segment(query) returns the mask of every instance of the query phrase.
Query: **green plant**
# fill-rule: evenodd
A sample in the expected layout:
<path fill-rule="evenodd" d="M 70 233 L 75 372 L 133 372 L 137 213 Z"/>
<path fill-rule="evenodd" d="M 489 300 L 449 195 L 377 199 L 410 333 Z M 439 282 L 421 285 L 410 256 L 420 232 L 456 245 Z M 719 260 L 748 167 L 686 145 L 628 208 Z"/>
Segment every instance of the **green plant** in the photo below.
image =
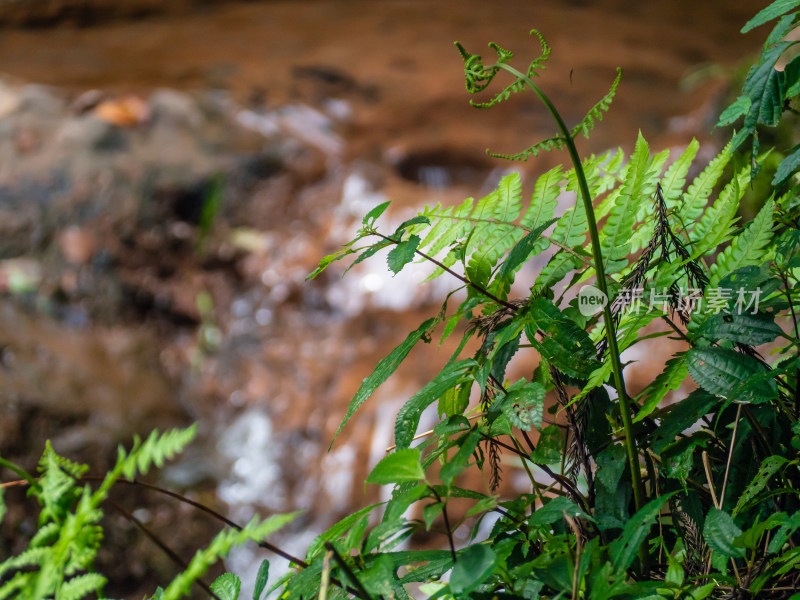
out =
<path fill-rule="evenodd" d="M 778 0 L 759 13 L 744 29 L 778 19 L 739 99 L 719 118 L 722 124 L 744 117 L 744 126 L 727 146 L 686 185 L 699 145 L 695 140 L 670 163 L 669 151 L 653 154 L 641 134 L 628 158 L 619 150 L 580 160 L 574 140 L 588 134 L 609 106 L 618 84 L 571 129 L 534 80 L 551 51 L 537 31 L 543 53 L 523 72 L 510 65 L 511 52 L 491 43 L 498 60 L 488 65 L 459 45 L 469 93 L 485 92 L 501 72 L 512 76 L 511 83 L 477 107 L 488 108 L 516 93 L 533 90 L 553 118 L 557 134 L 508 159 L 525 159 L 542 151 L 568 149 L 571 168 L 556 167 L 537 178 L 530 201 L 523 201 L 521 176 L 508 174 L 488 196 L 452 207 L 432 206 L 387 233 L 378 226 L 388 202 L 366 214 L 356 238 L 337 253 L 322 259 L 312 278 L 337 260 L 354 255 L 354 265 L 386 249 L 388 268 L 396 274 L 417 258 L 459 282 L 435 316 L 425 321 L 376 366 L 352 400 L 339 430 L 420 342 L 460 334 L 462 339 L 441 372 L 407 401 L 396 418 L 395 447 L 372 471 L 366 483 L 394 486 L 391 500 L 355 511 L 317 538 L 302 560 L 261 541 L 297 567 L 270 587 L 286 600 L 355 598 L 373 600 L 426 595 L 432 598 L 589 598 L 800 598 L 800 327 L 797 321 L 800 257 L 800 152 L 796 146 L 783 159 L 755 218 L 742 227 L 737 216 L 739 202 L 762 162 L 757 128 L 775 125 L 800 94 L 800 63 L 793 58 L 777 71 L 777 60 L 794 44 L 783 39 L 800 21 L 799 0 Z M 96 492 L 81 486 L 85 469 L 46 450 L 38 480 L 9 463 L 43 505 L 41 524 L 29 550 L 0 564 L 0 597 L 79 598 L 101 588 L 104 578 L 90 569 L 99 541 L 100 504 L 112 483 L 177 451 L 191 436 L 186 432 L 152 437 L 121 457 Z M 242 528 L 216 515 L 235 527 L 222 533 L 156 598 L 176 598 L 234 543 L 265 537 L 292 516 L 278 517 Z M 638 344 L 669 335 L 683 342 L 684 348 L 667 359 L 661 373 L 633 398 L 627 393 L 622 353 Z M 501 464 L 513 457 L 530 481 L 529 493 L 500 497 Z M 445 550 L 406 550 L 400 546 L 419 530 L 442 530 Z M 238 599 L 241 581 L 227 573 L 210 585 L 209 593 L 225 600 Z M 489 474 L 489 490 L 463 488 L 463 473 L 474 465 Z M 526 263 L 541 254 L 546 265 L 527 282 L 528 292 L 516 298 Z M 440 420 L 431 432 L 416 435 L 422 412 L 435 404 Z M 508 381 L 511 359 L 530 365 L 531 377 Z M 575 191 L 581 202 L 557 215 L 558 196 Z M 663 401 L 691 378 L 697 388 L 667 405 Z M 751 154 L 743 167 L 733 152 L 752 137 Z M 266 586 L 268 562 L 257 577 L 255 600 L 259 600 Z M 469 527 L 469 544 L 457 548 L 454 530 Z M 722 177 L 728 163 L 735 164 L 732 177 Z"/>
<path fill-rule="evenodd" d="M 668 166 L 669 152 L 652 153 L 641 134 L 629 158 L 618 150 L 580 161 L 575 143 L 606 111 L 619 83 L 571 129 L 534 81 L 550 50 L 536 30 L 543 52 L 524 72 L 509 65 L 513 53 L 492 43 L 497 60 L 489 65 L 459 45 L 469 93 L 484 92 L 503 71 L 512 81 L 478 108 L 487 108 L 527 89 L 535 93 L 554 119 L 558 134 L 506 159 L 525 159 L 542 151 L 567 148 L 572 168 L 555 168 L 537 178 L 530 202 L 523 202 L 521 176 L 510 173 L 489 196 L 453 207 L 433 206 L 386 233 L 378 227 L 388 202 L 367 213 L 355 240 L 322 261 L 312 278 L 336 260 L 355 255 L 354 265 L 388 248 L 388 267 L 395 274 L 417 258 L 434 265 L 433 278 L 445 273 L 459 281 L 460 305 L 451 310 L 452 292 L 438 314 L 417 328 L 367 377 L 351 403 L 340 429 L 419 341 L 429 342 L 438 327 L 443 339 L 460 330 L 463 339 L 441 372 L 401 408 L 395 426 L 396 449 L 375 467 L 367 482 L 395 485 L 376 526 L 368 528 L 370 508 L 359 511 L 330 530 L 307 553 L 308 567 L 285 580 L 283 597 L 294 599 L 316 594 L 328 573 L 349 580 L 361 598 L 407 597 L 406 583 L 419 582 L 432 597 L 698 598 L 747 594 L 784 598 L 798 592 L 799 454 L 800 346 L 796 318 L 798 249 L 797 148 L 784 160 L 773 183 L 774 190 L 751 223 L 740 227 L 737 211 L 742 194 L 758 171 L 757 124 L 774 125 L 799 91 L 797 59 L 778 72 L 775 61 L 792 43 L 781 40 L 798 22 L 798 2 L 777 1 L 754 18 L 746 28 L 781 17 L 735 105 L 723 113 L 721 122 L 745 115 L 745 128 L 683 189 L 699 145 L 694 141 Z M 620 352 L 662 335 L 678 337 L 686 346 L 667 360 L 662 373 L 633 399 L 627 394 Z M 516 456 L 530 479 L 531 493 L 503 499 L 495 495 L 503 452 Z M 443 527 L 450 551 L 396 551 L 416 529 L 436 525 Z M 523 265 L 550 249 L 550 256 L 523 298 L 509 295 Z M 751 161 L 725 182 L 720 179 L 735 150 L 748 135 L 755 139 Z M 458 487 L 459 476 L 473 464 L 490 473 L 490 493 Z M 414 446 L 421 413 L 435 404 L 441 421 Z M 530 363 L 532 376 L 508 382 L 505 373 L 512 358 Z M 686 397 L 665 407 L 662 401 L 690 377 L 699 386 Z M 472 544 L 456 549 L 452 530 L 472 520 Z M 565 190 L 577 193 L 581 203 L 556 216 L 557 197 Z M 465 499 L 473 505 L 455 523 L 447 508 Z M 497 518 L 487 539 L 478 539 L 479 522 L 491 514 Z M 581 303 L 589 296 L 607 300 L 598 316 Z M 770 342 L 778 359 L 769 363 L 755 348 Z M 555 418 L 545 419 L 547 393 L 554 397 Z M 402 516 L 416 504 L 418 519 Z M 789 319 L 793 331 L 787 334 L 779 324 Z"/>
<path fill-rule="evenodd" d="M 40 506 L 38 529 L 24 552 L 0 562 L 0 598 L 75 600 L 94 594 L 102 599 L 106 577 L 94 570 L 94 563 L 103 538 L 100 521 L 104 513 L 102 506 L 114 484 L 123 483 L 161 489 L 134 481 L 136 474 L 146 474 L 153 465 L 160 467 L 190 442 L 197 430 L 194 426 L 188 429 L 176 430 L 161 434 L 155 430 L 144 442 L 136 439 L 131 450 L 127 451 L 120 447 L 114 468 L 103 477 L 95 478 L 85 475 L 88 467 L 59 456 L 48 443 L 38 467 L 39 476 L 35 477 L 12 463 L 0 458 L 0 465 L 11 470 L 22 478 L 17 484 L 25 484 Z M 292 519 L 295 515 L 277 515 L 262 521 L 255 518 L 243 528 L 226 520 L 231 527 L 219 533 L 207 548 L 198 551 L 182 573 L 172 580 L 166 589 L 157 589 L 154 600 L 173 600 L 184 596 L 214 562 L 225 556 L 232 546 L 253 540 L 269 548 L 275 548 L 262 540 Z M 225 596 L 227 578 L 222 578 L 211 589 L 217 588 L 215 597 Z M 267 567 L 265 562 L 259 574 L 262 591 L 266 581 Z M 138 520 L 116 503 L 114 507 L 140 526 Z M 2 494 L 4 488 L 0 486 L 0 518 L 5 512 Z M 200 506 L 172 492 L 168 494 L 199 507 Z M 169 549 L 150 532 L 146 532 L 164 549 Z M 92 490 L 89 483 L 99 481 L 98 489 Z"/>

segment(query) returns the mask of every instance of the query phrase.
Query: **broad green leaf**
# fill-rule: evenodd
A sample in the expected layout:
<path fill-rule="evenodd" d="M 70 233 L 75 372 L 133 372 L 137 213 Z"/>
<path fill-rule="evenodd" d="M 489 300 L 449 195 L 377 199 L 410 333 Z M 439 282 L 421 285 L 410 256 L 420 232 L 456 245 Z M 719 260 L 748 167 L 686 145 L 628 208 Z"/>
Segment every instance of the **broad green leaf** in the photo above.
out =
<path fill-rule="evenodd" d="M 703 324 L 698 328 L 697 333 L 704 336 L 713 341 L 724 340 L 756 346 L 770 342 L 783 333 L 781 329 L 774 321 L 772 316 L 761 314 L 752 315 L 748 314 L 719 314 L 709 316 Z"/>
<path fill-rule="evenodd" d="M 549 425 L 540 432 L 540 436 L 535 449 L 531 456 L 531 460 L 535 463 L 549 465 L 559 461 L 561 457 L 561 452 L 564 443 L 564 439 L 558 426 L 554 425 Z"/>
<path fill-rule="evenodd" d="M 597 483 L 609 490 L 613 490 L 617 487 L 626 468 L 627 461 L 625 451 L 622 445 L 616 444 L 610 445 L 597 456 L 597 470 L 596 477 Z"/>
<path fill-rule="evenodd" d="M 732 513 L 734 516 L 747 505 L 747 503 L 763 490 L 771 477 L 784 465 L 789 461 L 781 455 L 775 455 L 767 458 L 763 461 L 757 473 L 740 497 Z"/>
<path fill-rule="evenodd" d="M 709 511 L 706 517 L 703 529 L 703 535 L 706 542 L 712 549 L 728 557 L 742 558 L 745 554 L 745 548 L 734 546 L 734 539 L 741 535 L 742 531 L 734 522 L 731 516 L 722 510 L 712 507 Z"/>
<path fill-rule="evenodd" d="M 269 569 L 269 561 L 265 558 L 261 563 L 257 574 L 253 594 L 253 600 L 260 600 L 266 587 L 268 581 Z"/>
<path fill-rule="evenodd" d="M 790 176 L 796 172 L 800 166 L 800 145 L 797 145 L 790 150 L 788 155 L 782 160 L 778 167 L 771 183 L 775 187 L 782 186 Z"/>
<path fill-rule="evenodd" d="M 653 449 L 656 453 L 660 453 L 666 445 L 671 444 L 675 439 L 677 435 L 693 426 L 704 416 L 720 405 L 720 399 L 704 390 L 700 389 L 694 391 L 684 399 L 672 406 L 668 414 L 661 419 L 661 423 L 656 433 L 656 440 L 653 444 Z"/>
<path fill-rule="evenodd" d="M 651 500 L 626 523 L 619 538 L 610 544 L 610 555 L 615 571 L 621 572 L 627 569 L 632 563 L 636 555 L 637 550 L 647 537 L 650 529 L 665 502 L 677 492 L 673 492 Z"/>
<path fill-rule="evenodd" d="M 426 531 L 429 531 L 433 523 L 441 514 L 445 507 L 444 502 L 436 502 L 426 505 L 423 509 L 423 517 L 426 527 Z"/>
<path fill-rule="evenodd" d="M 522 316 L 529 323 L 525 329 L 528 340 L 548 363 L 552 364 L 568 375 L 580 378 L 588 377 L 598 365 L 595 347 L 587 333 L 543 296 L 532 299 Z M 537 331 L 541 331 L 543 335 L 538 340 Z"/>
<path fill-rule="evenodd" d="M 780 16 L 789 11 L 800 7 L 800 0 L 776 0 L 763 9 L 747 22 L 741 30 L 741 33 L 746 33 L 752 29 Z"/>
<path fill-rule="evenodd" d="M 400 242 L 391 250 L 387 256 L 387 262 L 390 270 L 395 274 L 399 273 L 405 265 L 413 261 L 417 248 L 420 242 L 420 238 L 416 235 L 412 235 L 408 240 Z"/>
<path fill-rule="evenodd" d="M 528 518 L 528 523 L 533 526 L 549 526 L 564 519 L 564 514 L 571 518 L 580 518 L 592 520 L 590 516 L 580 509 L 574 502 L 563 496 L 557 496 L 549 501 L 540 508 L 536 509 L 534 513 Z"/>
<path fill-rule="evenodd" d="M 751 377 L 764 372 L 763 367 L 753 357 L 724 348 L 715 347 L 701 348 L 697 347 L 688 351 L 687 360 L 688 371 L 696 383 L 706 391 L 726 398 L 732 401 L 749 402 L 760 402 L 768 399 L 773 396 L 773 390 L 769 387 L 758 389 L 749 388 L 745 385 Z"/>
<path fill-rule="evenodd" d="M 458 450 L 444 465 L 440 471 L 440 478 L 445 485 L 450 489 L 455 479 L 468 465 L 470 459 L 482 438 L 480 431 L 474 429 L 460 439 L 460 445 Z"/>
<path fill-rule="evenodd" d="M 409 334 L 403 342 L 399 345 L 386 357 L 380 361 L 372 374 L 365 378 L 349 405 L 344 418 L 336 432 L 330 446 L 331 447 L 344 426 L 360 406 L 371 396 L 373 392 L 393 374 L 417 342 L 425 337 L 439 322 L 439 318 L 431 318 L 422 323 L 419 328 Z"/>
<path fill-rule="evenodd" d="M 508 256 L 502 265 L 495 279 L 507 279 L 518 270 L 533 253 L 542 233 L 551 225 L 555 222 L 554 218 L 539 225 L 533 230 L 523 237 L 511 250 Z"/>
<path fill-rule="evenodd" d="M 425 475 L 420 460 L 420 451 L 416 448 L 401 448 L 383 458 L 374 468 L 366 479 L 366 483 L 385 484 L 425 480 Z"/>
<path fill-rule="evenodd" d="M 405 448 L 409 446 L 416 432 L 420 417 L 425 408 L 440 399 L 445 392 L 461 382 L 477 364 L 474 359 L 465 359 L 459 361 L 449 362 L 437 376 L 421 390 L 405 403 L 398 413 L 395 424 L 395 442 L 399 448 Z"/>
<path fill-rule="evenodd" d="M 534 382 L 525 384 L 515 389 L 509 389 L 508 393 L 501 400 L 501 409 L 514 427 L 527 431 L 533 428 L 540 429 L 543 415 L 543 405 L 545 390 L 541 384 Z"/>
<path fill-rule="evenodd" d="M 667 361 L 664 369 L 636 398 L 637 403 L 643 402 L 633 422 L 639 422 L 653 412 L 668 393 L 678 389 L 686 378 L 688 373 L 685 361 L 686 356 L 684 352 L 677 354 Z"/>
<path fill-rule="evenodd" d="M 239 577 L 232 573 L 224 573 L 216 578 L 209 588 L 222 600 L 236 600 L 238 599 L 241 587 L 241 581 Z"/>
<path fill-rule="evenodd" d="M 493 549 L 485 544 L 475 544 L 466 548 L 458 553 L 456 562 L 450 577 L 450 588 L 454 595 L 466 594 L 474 590 L 490 576 L 497 565 L 498 559 Z"/>

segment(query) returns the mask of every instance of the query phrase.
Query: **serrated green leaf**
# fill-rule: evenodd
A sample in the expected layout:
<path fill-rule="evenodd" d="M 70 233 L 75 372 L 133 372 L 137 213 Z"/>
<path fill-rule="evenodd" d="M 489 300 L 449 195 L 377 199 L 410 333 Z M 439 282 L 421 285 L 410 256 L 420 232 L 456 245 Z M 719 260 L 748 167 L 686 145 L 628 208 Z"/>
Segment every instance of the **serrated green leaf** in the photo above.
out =
<path fill-rule="evenodd" d="M 467 594 L 475 589 L 491 575 L 498 562 L 497 555 L 490 546 L 483 544 L 475 544 L 464 549 L 459 552 L 451 574 L 449 583 L 451 591 L 456 595 Z"/>
<path fill-rule="evenodd" d="M 342 429 L 359 407 L 371 396 L 373 392 L 393 374 L 417 342 L 425 337 L 432 328 L 439 322 L 439 318 L 431 318 L 422 323 L 419 328 L 409 334 L 403 342 L 392 350 L 390 354 L 379 362 L 372 374 L 365 378 L 349 405 L 344 418 L 338 428 L 331 443 L 331 447 Z"/>
<path fill-rule="evenodd" d="M 239 577 L 232 573 L 226 572 L 216 578 L 209 588 L 222 600 L 237 600 L 241 589 L 241 581 Z"/>
<path fill-rule="evenodd" d="M 366 480 L 367 483 L 384 484 L 399 483 L 409 481 L 419 481 L 425 479 L 425 474 L 420 461 L 420 451 L 416 448 L 401 448 L 383 458 L 373 469 Z"/>
<path fill-rule="evenodd" d="M 405 448 L 409 446 L 416 432 L 420 417 L 424 409 L 431 404 L 438 401 L 445 392 L 462 381 L 477 364 L 474 359 L 466 359 L 459 361 L 449 362 L 437 376 L 421 390 L 405 403 L 398 413 L 395 424 L 395 442 L 399 448 Z"/>
<path fill-rule="evenodd" d="M 727 349 L 718 347 L 702 348 L 695 347 L 688 351 L 687 360 L 687 367 L 690 374 L 696 383 L 708 392 L 722 396 L 732 401 L 749 402 L 758 402 L 770 399 L 774 392 L 770 387 L 753 389 L 746 387 L 747 382 L 751 377 L 764 372 L 760 363 L 750 356 Z"/>
<path fill-rule="evenodd" d="M 356 251 L 351 248 L 347 247 L 336 252 L 321 259 L 317 267 L 305 277 L 305 281 L 313 280 L 327 268 L 330 264 L 356 252 Z"/>
<path fill-rule="evenodd" d="M 375 508 L 385 503 L 381 502 L 370 505 L 359 510 L 349 515 L 333 525 L 327 530 L 316 538 L 312 542 L 307 551 L 306 560 L 309 561 L 322 551 L 325 541 L 333 541 L 339 538 L 343 535 L 361 518 L 369 513 Z"/>
<path fill-rule="evenodd" d="M 557 496 L 546 503 L 541 507 L 535 510 L 528 520 L 529 525 L 536 527 L 549 526 L 564 519 L 564 513 L 571 518 L 579 518 L 591 520 L 593 519 L 579 508 L 574 502 L 563 496 Z"/>
<path fill-rule="evenodd" d="M 788 155 L 782 160 L 777 169 L 771 183 L 776 187 L 782 186 L 800 167 L 800 145 L 797 145 L 790 150 Z"/>
<path fill-rule="evenodd" d="M 742 531 L 734 522 L 731 516 L 719 509 L 712 507 L 706 517 L 703 529 L 703 536 L 710 548 L 715 551 L 719 552 L 727 557 L 733 557 L 740 558 L 745 556 L 745 548 L 734 546 L 734 539 L 741 535 Z"/>
<path fill-rule="evenodd" d="M 420 238 L 416 235 L 412 235 L 408 240 L 398 243 L 389 253 L 387 257 L 387 263 L 391 271 L 395 274 L 399 273 L 405 265 L 413 261 L 415 254 L 420 242 Z"/>
<path fill-rule="evenodd" d="M 775 455 L 767 458 L 763 461 L 757 473 L 742 494 L 732 512 L 734 516 L 751 500 L 764 489 L 770 478 L 784 465 L 789 461 L 784 456 Z"/>
<path fill-rule="evenodd" d="M 746 33 L 752 29 L 780 16 L 787 12 L 800 6 L 800 1 L 796 0 L 776 0 L 760 11 L 743 26 L 740 33 Z"/>
<path fill-rule="evenodd" d="M 559 461 L 561 457 L 561 451 L 563 447 L 564 440 L 560 429 L 555 425 L 549 425 L 542 430 L 534 451 L 531 455 L 531 460 L 535 463 L 549 465 Z"/>
<path fill-rule="evenodd" d="M 516 389 L 509 389 L 508 393 L 500 400 L 500 408 L 514 427 L 527 431 L 533 428 L 540 429 L 542 420 L 545 389 L 539 383 L 533 382 L 524 384 Z"/>
<path fill-rule="evenodd" d="M 678 389 L 686 378 L 688 373 L 685 361 L 685 353 L 681 352 L 668 360 L 663 371 L 636 397 L 637 403 L 642 403 L 641 407 L 633 421 L 635 423 L 640 421 L 653 412 L 668 393 Z"/>
<path fill-rule="evenodd" d="M 698 328 L 697 333 L 704 336 L 713 341 L 722 340 L 727 340 L 738 343 L 756 346 L 770 342 L 783 333 L 782 329 L 775 323 L 773 317 L 765 314 L 727 314 L 719 313 L 708 317 L 702 325 Z"/>
<path fill-rule="evenodd" d="M 469 465 L 469 461 L 475 451 L 478 444 L 483 438 L 478 430 L 473 429 L 467 434 L 460 438 L 458 451 L 446 462 L 440 471 L 440 478 L 447 488 L 450 488 L 458 475 Z"/>

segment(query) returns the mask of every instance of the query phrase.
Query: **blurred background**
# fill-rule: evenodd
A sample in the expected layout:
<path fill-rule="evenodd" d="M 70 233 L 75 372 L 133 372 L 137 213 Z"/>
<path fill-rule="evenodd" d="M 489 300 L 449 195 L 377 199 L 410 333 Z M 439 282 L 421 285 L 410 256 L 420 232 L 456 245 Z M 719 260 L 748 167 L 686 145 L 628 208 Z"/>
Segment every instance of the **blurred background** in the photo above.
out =
<path fill-rule="evenodd" d="M 328 446 L 354 392 L 379 359 L 438 308 L 452 281 L 419 287 L 425 267 L 391 278 L 380 255 L 342 278 L 338 265 L 313 282 L 303 282 L 320 258 L 351 238 L 363 214 L 380 202 L 393 199 L 389 220 L 401 220 L 425 205 L 482 196 L 511 168 L 523 172 L 528 193 L 536 175 L 568 158 L 554 153 L 524 165 L 487 158 L 484 149 L 514 153 L 555 132 L 533 97 L 524 95 L 485 113 L 469 107 L 454 39 L 491 59 L 490 40 L 514 51 L 522 68 L 540 51 L 528 29 L 539 28 L 554 50 L 541 82 L 570 124 L 605 93 L 620 65 L 624 76 L 609 115 L 578 148 L 585 155 L 619 147 L 630 152 L 640 129 L 653 149 L 682 149 L 695 136 L 702 142 L 698 164 L 715 155 L 726 139 L 711 129 L 765 36 L 759 30 L 742 37 L 739 28 L 766 3 L 758 1 L 506 0 L 283 0 L 279 1 L 105 0 L 0 0 L 0 455 L 33 470 L 48 438 L 58 451 L 102 473 L 133 435 L 198 422 L 200 437 L 181 460 L 151 478 L 243 522 L 255 514 L 307 510 L 276 542 L 300 557 L 314 537 L 333 522 L 382 493 L 362 480 L 392 442 L 393 418 L 400 405 L 431 378 L 450 353 L 434 344 L 417 348 L 406 363 L 355 416 L 329 453 Z M 130 523 L 110 509 L 105 527 L 110 549 L 103 556 L 110 597 L 141 598 L 178 569 Z M 186 560 L 219 529 L 217 523 L 183 505 L 128 486 L 114 496 Z M 37 523 L 21 490 L 11 490 L 0 538 L 0 559 L 21 549 Z M 232 553 L 226 566 L 251 581 L 264 553 L 248 547 Z M 654 376 L 661 365 L 641 361 L 627 370 L 634 394 Z M 442 545 L 445 539 L 433 532 L 419 544 Z M 506 469 L 507 490 L 522 484 Z M 287 564 L 273 556 L 273 578 Z"/>

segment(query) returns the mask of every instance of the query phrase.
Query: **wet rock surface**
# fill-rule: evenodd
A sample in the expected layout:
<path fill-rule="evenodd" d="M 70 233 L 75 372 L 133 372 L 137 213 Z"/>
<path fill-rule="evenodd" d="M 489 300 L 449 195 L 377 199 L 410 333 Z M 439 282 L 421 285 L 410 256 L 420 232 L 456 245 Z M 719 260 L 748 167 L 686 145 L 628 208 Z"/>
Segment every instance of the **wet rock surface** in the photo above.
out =
<path fill-rule="evenodd" d="M 183 460 L 164 471 L 164 483 L 243 521 L 253 514 L 308 509 L 280 544 L 300 556 L 319 530 L 381 492 L 360 483 L 393 440 L 393 416 L 404 401 L 435 374 L 451 348 L 421 347 L 356 416 L 330 453 L 328 447 L 352 394 L 377 361 L 436 309 L 449 282 L 419 287 L 425 268 L 392 278 L 379 257 L 341 278 L 337 267 L 311 283 L 303 280 L 321 257 L 349 239 L 364 213 L 381 201 L 394 199 L 389 219 L 400 221 L 425 203 L 456 201 L 486 192 L 508 166 L 482 153 L 487 144 L 509 151 L 525 147 L 547 121 L 530 99 L 519 99 L 493 113 L 469 109 L 451 37 L 477 49 L 494 39 L 528 56 L 527 26 L 541 27 L 556 49 L 546 80 L 570 116 L 601 97 L 617 63 L 628 69 L 618 102 L 583 151 L 598 151 L 633 140 L 640 126 L 653 147 L 682 146 L 694 135 L 703 138 L 707 155 L 716 151 L 708 132 L 725 83 L 711 79 L 690 94 L 680 92 L 679 79 L 700 61 L 729 65 L 744 53 L 735 32 L 757 7 L 729 6 L 722 20 L 704 5 L 673 3 L 696 13 L 689 21 L 673 6 L 629 8 L 626 3 L 570 4 L 513 3 L 502 13 L 479 1 L 457 11 L 455 3 L 345 2 L 319 0 L 302 12 L 288 2 L 235 3 L 138 20 L 116 20 L 86 28 L 54 15 L 55 29 L 7 30 L 0 39 L 0 63 L 13 74 L 0 80 L 0 454 L 32 470 L 47 438 L 59 452 L 90 464 L 98 474 L 113 460 L 116 445 L 153 429 L 199 422 L 200 438 Z M 122 516 L 109 512 L 111 596 L 140 597 L 175 568 Z M 127 487 L 115 497 L 155 531 L 169 530 L 174 548 L 187 559 L 219 526 L 179 504 Z M 17 489 L 0 538 L 0 555 L 16 549 L 35 526 Z M 228 566 L 245 575 L 261 555 L 246 549 L 232 555 Z M 516 165 L 531 175 L 566 158 L 554 155 L 532 165 Z M 652 375 L 640 368 L 633 391 Z M 111 556 L 115 550 L 131 557 L 125 566 Z M 514 468 L 507 468 L 506 486 L 515 488 Z M 523 377 L 531 365 L 512 365 Z"/>

